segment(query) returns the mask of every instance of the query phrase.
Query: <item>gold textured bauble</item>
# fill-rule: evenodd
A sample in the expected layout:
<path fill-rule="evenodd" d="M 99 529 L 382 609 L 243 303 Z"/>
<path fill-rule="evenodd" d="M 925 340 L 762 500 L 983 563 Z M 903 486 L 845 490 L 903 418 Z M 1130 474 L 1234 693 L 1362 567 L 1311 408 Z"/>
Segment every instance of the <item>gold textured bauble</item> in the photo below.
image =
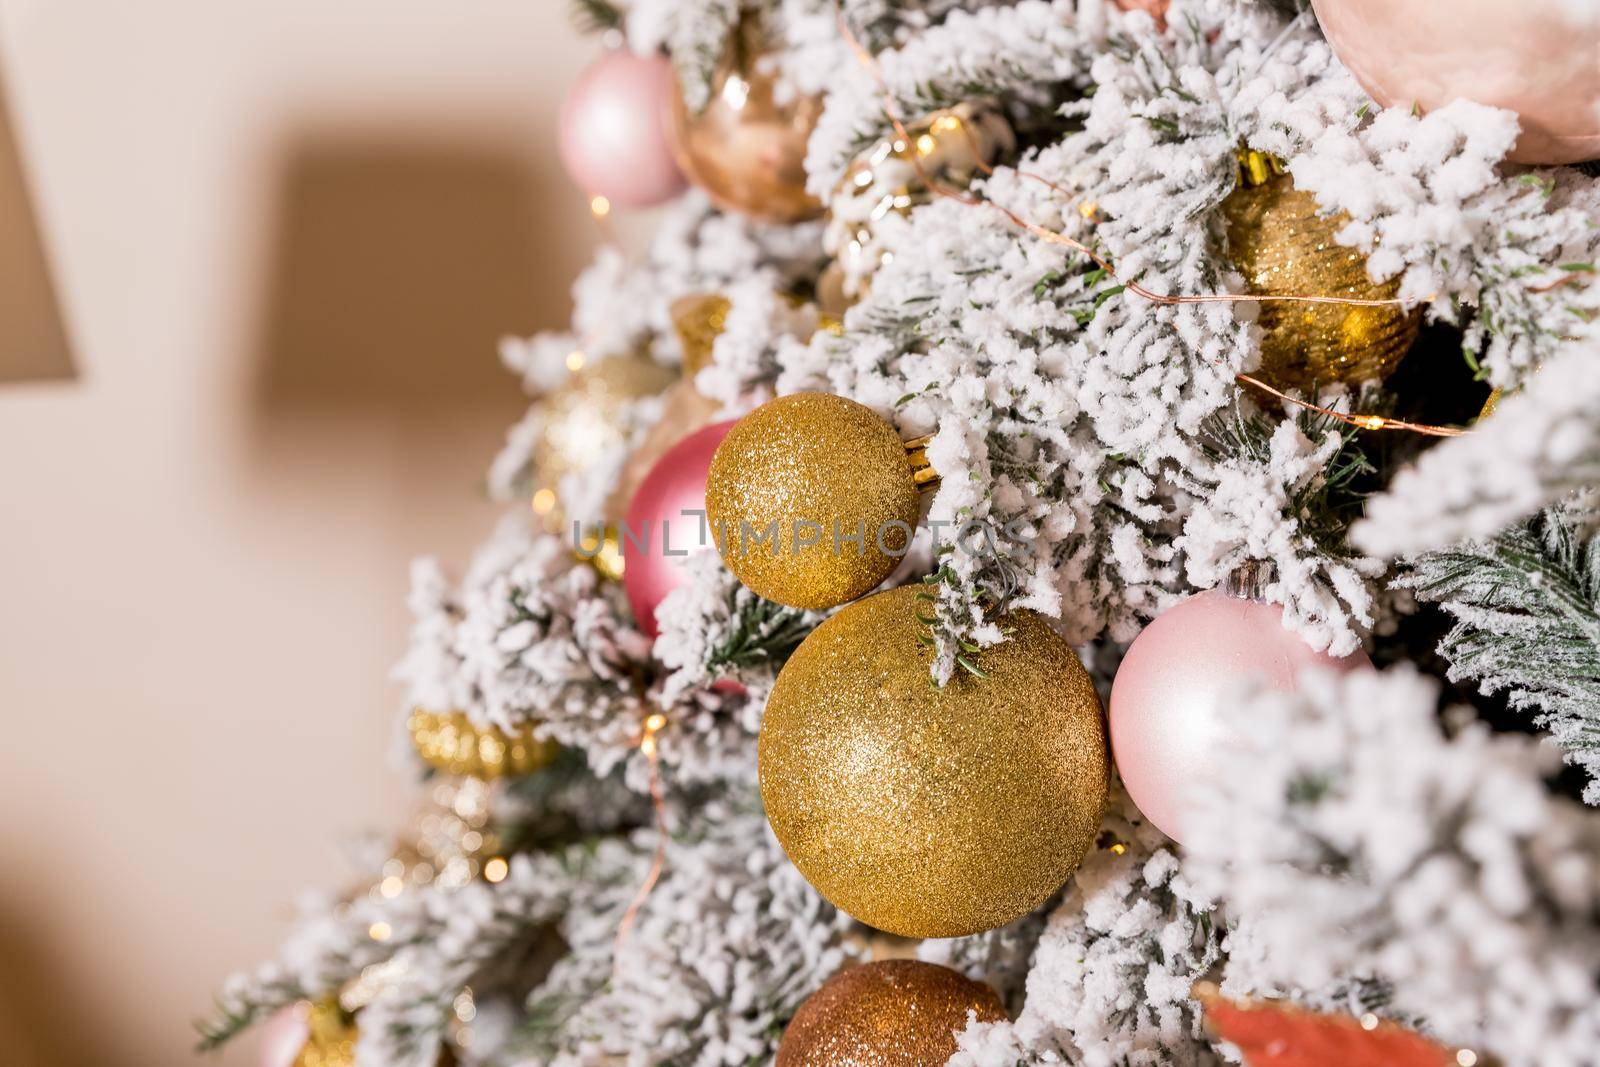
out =
<path fill-rule="evenodd" d="M 1341 296 L 1359 299 L 1394 299 L 1399 291 L 1398 279 L 1376 284 L 1368 278 L 1365 256 L 1358 250 L 1338 244 L 1334 236 L 1349 220 L 1346 215 L 1319 216 L 1314 196 L 1297 189 L 1275 160 L 1254 151 L 1242 154 L 1240 186 L 1222 203 L 1230 256 L 1253 295 Z M 1420 326 L 1420 310 L 1411 313 L 1399 306 L 1359 306 L 1281 301 L 1260 302 L 1257 323 L 1262 331 L 1262 364 L 1256 376 L 1277 389 L 1310 392 L 1316 387 L 1386 378 L 1411 348 Z"/>
<path fill-rule="evenodd" d="M 560 749 L 555 742 L 535 737 L 533 723 L 526 724 L 512 734 L 494 726 L 477 726 L 462 712 L 439 713 L 417 708 L 408 717 L 407 727 L 416 750 L 426 765 L 444 773 L 489 780 L 536 771 L 547 765 Z"/>
<path fill-rule="evenodd" d="M 540 490 L 535 495 L 535 510 L 551 529 L 559 529 L 564 521 L 555 500 L 563 476 L 589 466 L 601 452 L 624 444 L 627 437 L 621 414 L 626 404 L 660 394 L 675 378 L 673 370 L 642 355 L 616 356 L 591 361 L 577 350 L 568 359 L 573 369 L 566 383 L 544 397 L 541 404 L 542 421 L 539 440 L 532 452 L 533 476 Z M 597 516 L 580 516 L 584 522 L 593 522 Z"/>
<path fill-rule="evenodd" d="M 294 1067 L 351 1067 L 355 1058 L 355 1048 L 359 1035 L 354 1016 L 343 1009 L 335 997 L 311 1004 L 308 1019 L 308 1038 L 294 1062 Z"/>
<path fill-rule="evenodd" d="M 777 223 L 794 223 L 819 216 L 824 206 L 807 193 L 804 161 L 809 138 L 823 107 L 820 96 L 782 96 L 770 48 L 761 38 L 758 19 L 745 19 L 730 37 L 727 52 L 714 73 L 709 100 L 697 111 L 685 99 L 680 85 L 673 98 L 671 131 L 680 168 L 717 206 L 758 220 Z"/>
<path fill-rule="evenodd" d="M 906 125 L 904 138 L 897 131 L 858 155 L 829 199 L 828 218 L 823 237 L 824 250 L 835 258 L 829 267 L 838 273 L 827 285 L 837 285 L 843 300 L 855 300 L 865 295 L 873 274 L 889 257 L 883 237 L 885 228 L 896 223 L 915 207 L 932 202 L 938 194 L 937 188 L 962 188 L 1001 157 L 1015 150 L 1015 136 L 1004 114 L 994 104 L 966 102 Z M 819 280 L 819 298 L 826 291 Z"/>
<path fill-rule="evenodd" d="M 774 399 L 736 422 L 714 455 L 707 478 L 706 511 L 725 564 L 748 588 L 767 599 L 796 608 L 823 609 L 860 597 L 887 578 L 906 551 L 920 513 L 920 492 L 905 445 L 889 422 L 862 404 L 829 393 L 800 393 Z"/>
<path fill-rule="evenodd" d="M 914 960 L 895 960 L 852 966 L 830 978 L 800 1006 L 784 1033 L 773 1067 L 928 1067 L 945 1063 L 957 1050 L 956 1033 L 966 1028 L 970 1011 L 979 1022 L 1002 1022 L 1008 1018 L 995 990 L 946 967 Z"/>
<path fill-rule="evenodd" d="M 1096 838 L 1107 794 L 1109 767 L 1100 706 L 1092 682 L 1070 646 L 1033 612 L 1012 612 L 998 620 L 1011 635 L 975 657 L 984 677 L 960 673 L 941 688 L 929 685 L 932 652 L 922 641 L 920 585 L 892 589 L 851 605 L 821 624 L 801 645 L 781 671 L 764 713 L 759 740 L 760 787 L 769 822 L 792 862 L 821 894 L 852 917 L 879 929 L 910 937 L 954 937 L 1000 927 L 1039 906 L 1066 881 Z"/>

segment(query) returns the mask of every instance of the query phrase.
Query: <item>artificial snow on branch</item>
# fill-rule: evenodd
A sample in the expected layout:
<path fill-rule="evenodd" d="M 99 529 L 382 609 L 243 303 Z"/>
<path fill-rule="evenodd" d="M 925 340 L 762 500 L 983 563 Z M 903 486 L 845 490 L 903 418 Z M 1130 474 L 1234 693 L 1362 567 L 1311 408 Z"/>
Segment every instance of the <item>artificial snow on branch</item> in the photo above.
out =
<path fill-rule="evenodd" d="M 1438 685 L 1405 666 L 1384 672 L 1306 673 L 1297 694 L 1259 691 L 1226 705 L 1229 744 L 1217 776 L 1196 790 L 1186 826 L 1185 873 L 1234 917 L 1224 991 L 1314 1000 L 1359 981 L 1382 981 L 1394 998 L 1384 1011 L 1419 1020 L 1434 1036 L 1512 1067 L 1589 1067 L 1600 1044 L 1600 926 L 1600 819 L 1577 804 L 1550 796 L 1543 783 L 1554 754 L 1530 739 L 1492 735 L 1463 708 L 1453 734 L 1442 732 L 1436 715 Z"/>
<path fill-rule="evenodd" d="M 1486 538 L 1575 490 L 1600 484 L 1600 339 L 1591 334 L 1587 342 L 1568 344 L 1515 394 L 1499 402 L 1491 416 L 1479 420 L 1471 433 L 1437 445 L 1395 476 L 1386 492 L 1370 499 L 1365 518 L 1353 527 L 1350 538 L 1363 550 L 1386 559 L 1442 549 L 1465 540 Z"/>
<path fill-rule="evenodd" d="M 1564 751 L 1568 760 L 1586 769 L 1592 778 L 1584 795 L 1589 804 L 1600 804 L 1600 535 L 1581 530 L 1571 515 L 1553 508 L 1494 537 L 1419 557 L 1399 582 L 1423 601 L 1435 602 L 1458 621 L 1439 646 L 1451 680 L 1476 682 L 1485 693 L 1507 692 L 1512 706 L 1529 712 Z"/>

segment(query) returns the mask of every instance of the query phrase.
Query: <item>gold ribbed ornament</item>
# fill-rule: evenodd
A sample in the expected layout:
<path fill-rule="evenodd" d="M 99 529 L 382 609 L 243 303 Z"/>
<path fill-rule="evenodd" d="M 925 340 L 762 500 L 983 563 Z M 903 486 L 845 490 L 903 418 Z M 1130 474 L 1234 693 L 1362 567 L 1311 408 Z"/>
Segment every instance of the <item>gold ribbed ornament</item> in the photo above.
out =
<path fill-rule="evenodd" d="M 534 725 L 530 722 L 511 734 L 495 726 L 477 726 L 462 712 L 439 713 L 417 708 L 408 718 L 408 730 L 418 754 L 427 765 L 443 773 L 489 780 L 537 771 L 551 762 L 560 749 L 555 742 L 534 737 Z"/>
<path fill-rule="evenodd" d="M 621 414 L 627 404 L 661 393 L 674 380 L 674 371 L 643 355 L 616 356 L 590 361 L 582 351 L 574 351 L 569 358 L 570 377 L 564 384 L 544 397 L 540 406 L 542 417 L 538 446 L 532 450 L 533 479 L 539 489 L 534 498 L 534 511 L 544 519 L 548 529 L 560 530 L 565 523 L 556 498 L 562 478 L 591 464 L 599 453 L 625 443 L 626 433 Z M 588 524 L 597 516 L 578 516 Z"/>
<path fill-rule="evenodd" d="M 745 585 L 764 598 L 793 607 L 822 610 L 859 597 L 881 583 L 895 568 L 907 548 L 921 512 L 918 475 L 906 445 L 887 421 L 862 404 L 827 393 L 798 393 L 768 402 L 740 420 L 729 432 L 713 458 L 707 481 L 706 510 L 724 562 Z"/>
<path fill-rule="evenodd" d="M 355 1057 L 355 1046 L 359 1036 L 354 1016 L 343 1009 L 335 997 L 313 1003 L 310 1007 L 308 1019 L 309 1034 L 306 1043 L 294 1062 L 294 1067 L 351 1067 Z"/>
<path fill-rule="evenodd" d="M 1091 681 L 1071 647 L 1036 614 L 1016 611 L 1000 618 L 1010 637 L 975 657 L 984 677 L 960 673 L 940 689 L 929 685 L 932 651 L 925 645 L 918 586 L 905 586 L 874 595 L 842 610 L 816 628 L 785 665 L 769 698 L 759 738 L 760 786 L 770 824 L 793 863 L 826 899 L 865 924 L 906 937 L 958 937 L 998 927 L 1036 908 L 1063 884 L 1095 841 L 1107 795 L 1108 760 L 1099 702 Z"/>
<path fill-rule="evenodd" d="M 1001 1022 L 1008 1018 L 995 990 L 946 967 L 914 960 L 894 960 L 850 967 L 833 976 L 803 1002 L 785 1031 L 773 1067 L 932 1067 L 946 1062 L 957 1050 L 956 1033 L 966 1028 L 969 1011 L 981 1022 Z"/>
<path fill-rule="evenodd" d="M 786 96 L 779 90 L 777 65 L 770 61 L 773 49 L 762 37 L 759 19 L 745 18 L 730 37 L 726 53 L 714 74 L 709 100 L 698 112 L 687 105 L 677 78 L 671 116 L 674 148 L 681 170 L 719 207 L 767 222 L 794 223 L 821 215 L 824 206 L 807 193 L 804 160 L 810 135 L 822 110 L 821 96 Z"/>
<path fill-rule="evenodd" d="M 1334 235 L 1349 221 L 1346 215 L 1319 216 L 1314 196 L 1296 188 L 1278 161 L 1262 152 L 1240 151 L 1240 186 L 1222 203 L 1230 257 L 1253 295 L 1335 296 L 1371 300 L 1395 299 L 1399 291 L 1398 278 L 1378 284 L 1368 278 L 1365 256 L 1358 250 L 1338 244 Z M 1415 342 L 1420 323 L 1420 309 L 1409 312 L 1400 306 L 1361 306 L 1283 301 L 1260 302 L 1257 323 L 1262 331 L 1262 365 L 1255 375 L 1276 389 L 1310 392 L 1316 387 L 1387 378 Z"/>

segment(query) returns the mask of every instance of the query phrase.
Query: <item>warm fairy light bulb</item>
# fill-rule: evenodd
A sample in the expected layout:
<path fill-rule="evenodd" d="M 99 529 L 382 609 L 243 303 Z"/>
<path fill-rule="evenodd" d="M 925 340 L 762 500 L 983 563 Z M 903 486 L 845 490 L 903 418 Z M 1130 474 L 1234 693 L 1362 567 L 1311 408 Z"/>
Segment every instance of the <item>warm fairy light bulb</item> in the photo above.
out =
<path fill-rule="evenodd" d="M 565 364 L 569 372 L 576 372 L 582 369 L 585 364 L 586 360 L 585 354 L 582 349 L 573 349 L 566 357 Z"/>
<path fill-rule="evenodd" d="M 403 892 L 405 884 L 403 878 L 396 876 L 388 876 L 383 879 L 380 885 L 380 892 L 383 897 L 391 899 L 397 897 Z"/>
<path fill-rule="evenodd" d="M 1475 1052 L 1469 1049 L 1462 1049 L 1457 1052 L 1455 1059 L 1459 1067 L 1475 1067 L 1478 1061 L 1478 1058 Z"/>
<path fill-rule="evenodd" d="M 556 495 L 553 491 L 547 488 L 542 488 L 535 493 L 532 500 L 532 507 L 535 513 L 541 515 L 548 515 L 554 508 L 557 500 Z"/>
<path fill-rule="evenodd" d="M 1379 1018 L 1373 1013 L 1369 1012 L 1362 1015 L 1360 1019 L 1360 1024 L 1363 1029 L 1368 1031 L 1375 1030 L 1379 1024 Z"/>
<path fill-rule="evenodd" d="M 506 859 L 502 857 L 493 857 L 485 863 L 483 872 L 485 880 L 492 884 L 497 884 L 507 877 L 509 870 L 509 865 Z"/>
<path fill-rule="evenodd" d="M 609 199 L 602 195 L 595 195 L 590 202 L 590 209 L 593 215 L 597 218 L 605 218 L 611 211 L 611 203 Z"/>
<path fill-rule="evenodd" d="M 369 935 L 372 940 L 381 942 L 386 941 L 392 936 L 392 929 L 387 922 L 379 921 L 372 923 L 368 930 Z"/>
<path fill-rule="evenodd" d="M 654 713 L 645 720 L 645 727 L 648 732 L 653 734 L 661 730 L 666 724 L 666 717 L 660 713 Z"/>

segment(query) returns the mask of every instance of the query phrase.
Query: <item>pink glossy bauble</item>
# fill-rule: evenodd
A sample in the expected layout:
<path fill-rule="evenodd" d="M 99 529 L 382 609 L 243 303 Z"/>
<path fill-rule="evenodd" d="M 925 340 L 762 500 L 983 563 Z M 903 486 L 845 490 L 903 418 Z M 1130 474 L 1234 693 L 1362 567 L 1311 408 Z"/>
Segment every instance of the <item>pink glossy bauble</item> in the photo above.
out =
<path fill-rule="evenodd" d="M 561 158 L 570 176 L 588 196 L 603 196 L 618 207 L 645 207 L 661 203 L 681 193 L 687 185 L 675 162 L 668 130 L 669 102 L 675 92 L 675 75 L 668 60 L 658 56 L 640 56 L 623 49 L 603 55 L 581 75 L 568 93 L 560 115 L 559 146 Z"/>
<path fill-rule="evenodd" d="M 1183 818 L 1193 791 L 1216 777 L 1216 753 L 1228 742 L 1217 714 L 1222 700 L 1234 693 L 1241 680 L 1252 676 L 1274 690 L 1292 690 L 1301 669 L 1315 665 L 1344 670 L 1371 664 L 1363 652 L 1340 658 L 1318 653 L 1283 625 L 1280 606 L 1212 591 L 1184 600 L 1152 621 L 1131 645 L 1116 674 L 1110 699 L 1109 726 L 1114 761 L 1129 795 L 1144 816 L 1163 833 L 1182 842 Z"/>
<path fill-rule="evenodd" d="M 641 482 L 630 503 L 620 533 L 624 559 L 623 584 L 639 629 L 653 638 L 658 633 L 654 611 L 666 594 L 688 582 L 683 566 L 687 557 L 702 549 L 715 547 L 715 539 L 705 518 L 706 483 L 712 457 L 736 419 L 708 425 L 678 442 L 661 457 Z"/>
<path fill-rule="evenodd" d="M 1312 0 L 1315 13 L 1336 54 L 1370 93 L 1385 106 L 1436 108 L 1459 98 L 1516 111 L 1523 131 L 1510 157 L 1522 163 L 1571 163 L 1600 157 L 1600 0 Z"/>
<path fill-rule="evenodd" d="M 262 1025 L 259 1038 L 259 1067 L 293 1067 L 310 1036 L 309 1024 L 304 1009 L 298 1006 L 291 1006 L 279 1010 Z"/>

